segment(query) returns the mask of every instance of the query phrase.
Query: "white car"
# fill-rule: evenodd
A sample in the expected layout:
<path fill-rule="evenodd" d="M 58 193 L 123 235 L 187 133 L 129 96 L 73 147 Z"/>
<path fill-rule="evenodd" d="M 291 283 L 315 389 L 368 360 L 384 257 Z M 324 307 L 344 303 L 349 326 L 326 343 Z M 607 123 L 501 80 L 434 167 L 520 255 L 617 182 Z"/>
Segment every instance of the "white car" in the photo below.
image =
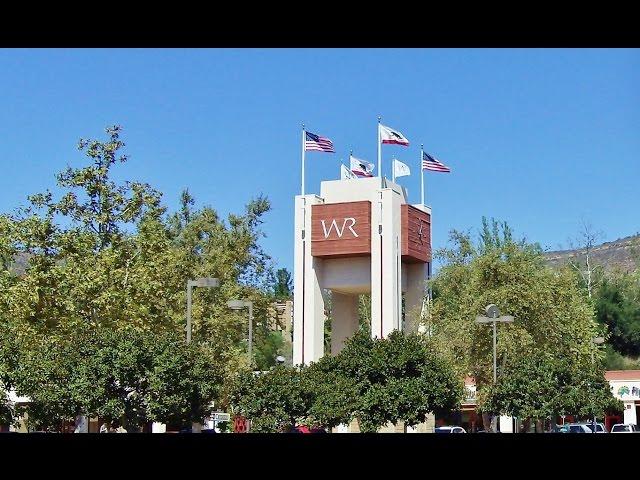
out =
<path fill-rule="evenodd" d="M 596 431 L 597 435 L 598 433 L 602 434 L 603 433 L 607 433 L 607 432 L 603 424 L 601 423 L 596 423 Z M 589 429 L 592 434 L 593 432 L 593 428 L 592 430 L 593 424 L 591 423 L 585 423 L 585 424 Z"/>
<path fill-rule="evenodd" d="M 467 433 L 464 428 L 457 426 L 442 426 L 434 429 L 434 433 Z"/>
<path fill-rule="evenodd" d="M 636 425 L 632 424 L 614 424 L 611 430 L 611 433 L 633 433 L 638 432 Z"/>

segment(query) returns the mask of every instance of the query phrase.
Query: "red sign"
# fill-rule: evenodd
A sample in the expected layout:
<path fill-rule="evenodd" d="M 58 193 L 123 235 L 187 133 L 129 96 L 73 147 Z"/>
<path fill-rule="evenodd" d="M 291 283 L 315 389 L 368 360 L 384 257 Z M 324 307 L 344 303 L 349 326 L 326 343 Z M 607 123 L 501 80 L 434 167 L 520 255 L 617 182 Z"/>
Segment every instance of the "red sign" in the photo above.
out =
<path fill-rule="evenodd" d="M 313 205 L 312 212 L 311 253 L 313 257 L 333 258 L 370 255 L 371 249 L 371 202 L 367 201 Z"/>
<path fill-rule="evenodd" d="M 248 429 L 248 423 L 246 418 L 242 416 L 236 416 L 234 419 L 234 424 L 233 429 L 234 433 L 247 433 Z"/>

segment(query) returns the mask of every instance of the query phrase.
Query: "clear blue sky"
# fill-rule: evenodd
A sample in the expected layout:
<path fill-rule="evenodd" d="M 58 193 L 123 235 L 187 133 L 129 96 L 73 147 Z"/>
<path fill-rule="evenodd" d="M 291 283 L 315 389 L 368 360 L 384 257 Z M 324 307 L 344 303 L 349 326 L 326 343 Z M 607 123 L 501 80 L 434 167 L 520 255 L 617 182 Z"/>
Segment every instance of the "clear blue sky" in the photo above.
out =
<path fill-rule="evenodd" d="M 339 160 L 347 162 L 350 148 L 359 157 L 376 163 L 376 124 L 379 113 L 385 124 L 399 130 L 411 141 L 411 147 L 383 146 L 383 172 L 389 177 L 392 154 L 411 166 L 413 174 L 398 181 L 408 188 L 411 203 L 420 202 L 419 143 L 453 169 L 451 174 L 426 173 L 427 203 L 433 206 L 433 247 L 445 246 L 449 229 L 478 229 L 482 215 L 508 221 L 516 233 L 553 250 L 566 244 L 585 218 L 610 241 L 640 231 L 640 50 L 485 49 L 285 49 L 47 50 L 0 50 L 0 162 L 0 213 L 25 203 L 27 195 L 54 186 L 54 175 L 68 164 L 80 165 L 83 157 L 75 148 L 78 138 L 104 138 L 104 126 L 122 124 L 130 161 L 120 168 L 119 178 L 147 181 L 165 193 L 165 204 L 176 209 L 180 191 L 187 186 L 200 205 L 209 204 L 222 213 L 239 212 L 251 197 L 263 192 L 273 201 L 273 211 L 266 216 L 264 246 L 281 267 L 293 268 L 293 199 L 300 185 L 300 125 L 303 120 L 310 131 L 332 138 L 337 154 L 309 153 L 307 159 L 307 192 L 318 192 L 321 179 L 339 179 Z"/>

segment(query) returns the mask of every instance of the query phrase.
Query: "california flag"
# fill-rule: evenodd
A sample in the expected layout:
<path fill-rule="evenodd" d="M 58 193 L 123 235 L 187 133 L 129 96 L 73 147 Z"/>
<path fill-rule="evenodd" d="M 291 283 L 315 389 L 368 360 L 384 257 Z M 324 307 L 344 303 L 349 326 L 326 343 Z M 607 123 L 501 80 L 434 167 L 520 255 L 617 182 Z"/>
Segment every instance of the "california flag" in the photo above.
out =
<path fill-rule="evenodd" d="M 372 170 L 373 172 L 374 165 L 364 160 L 362 160 L 352 156 L 350 156 L 350 166 L 353 173 L 359 177 L 373 177 Z"/>
<path fill-rule="evenodd" d="M 405 146 L 409 146 L 409 142 L 403 134 L 398 131 L 386 126 L 379 124 L 380 138 L 382 144 L 396 144 Z"/>

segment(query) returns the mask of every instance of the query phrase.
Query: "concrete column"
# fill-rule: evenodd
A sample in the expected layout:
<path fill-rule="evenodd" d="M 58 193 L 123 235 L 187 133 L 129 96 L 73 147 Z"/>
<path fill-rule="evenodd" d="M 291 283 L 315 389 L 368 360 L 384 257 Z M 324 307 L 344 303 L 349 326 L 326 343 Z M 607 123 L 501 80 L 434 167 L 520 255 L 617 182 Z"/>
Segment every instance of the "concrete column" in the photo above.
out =
<path fill-rule="evenodd" d="M 347 295 L 332 291 L 332 304 L 331 313 L 332 317 L 331 330 L 331 354 L 336 355 L 343 349 L 345 341 L 352 336 L 357 331 L 359 323 L 358 318 L 358 295 Z"/>
<path fill-rule="evenodd" d="M 405 333 L 416 333 L 419 323 L 423 300 L 426 294 L 426 290 L 425 285 L 427 273 L 427 264 L 423 263 L 412 263 L 408 264 L 403 264 L 403 268 L 406 273 L 406 284 L 404 285 L 405 297 Z"/>
<path fill-rule="evenodd" d="M 402 263 L 398 260 L 401 253 L 400 235 L 401 229 L 401 211 L 400 206 L 402 202 L 401 195 L 388 187 L 379 191 L 377 201 L 372 203 L 371 273 L 371 329 L 372 337 L 385 338 L 392 330 L 400 328 L 401 295 L 400 286 L 400 280 L 402 273 Z M 382 226 L 381 235 L 378 226 Z"/>
<path fill-rule="evenodd" d="M 322 199 L 314 194 L 304 196 L 296 196 L 295 203 L 295 214 L 294 271 L 294 340 L 293 363 L 297 365 L 319 360 L 324 354 L 324 303 L 321 286 L 322 260 L 312 257 L 310 253 L 311 245 L 311 205 L 322 203 Z"/>
<path fill-rule="evenodd" d="M 624 417 L 623 423 L 628 424 L 637 424 L 637 417 L 636 413 L 635 402 L 625 402 L 624 407 L 623 413 Z"/>

